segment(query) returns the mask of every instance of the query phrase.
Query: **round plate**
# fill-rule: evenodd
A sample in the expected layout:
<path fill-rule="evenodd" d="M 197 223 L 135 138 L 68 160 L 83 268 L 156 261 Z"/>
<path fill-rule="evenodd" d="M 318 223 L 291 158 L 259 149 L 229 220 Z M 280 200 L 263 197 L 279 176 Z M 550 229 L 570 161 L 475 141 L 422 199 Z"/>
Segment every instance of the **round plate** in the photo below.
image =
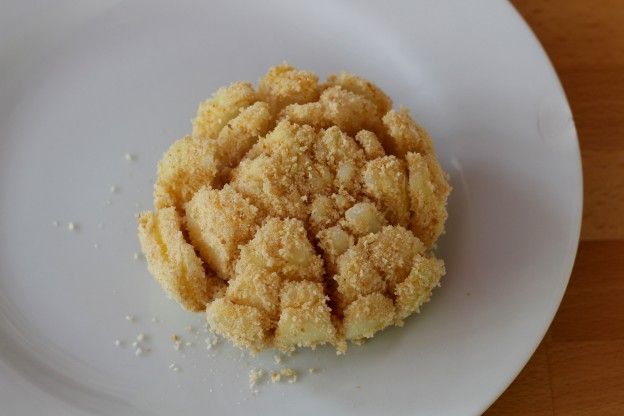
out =
<path fill-rule="evenodd" d="M 571 113 L 554 70 L 532 33 L 508 3 L 499 1 L 297 2 L 278 0 L 269 3 L 190 0 L 180 2 L 138 0 L 130 2 L 4 2 L 0 16 L 0 401 L 7 414 L 116 414 L 260 414 L 457 415 L 480 413 L 506 388 L 534 351 L 553 317 L 568 281 L 578 242 L 582 188 L 578 145 Z M 151 208 L 151 190 L 157 161 L 171 142 L 189 132 L 196 105 L 216 88 L 235 80 L 257 80 L 270 66 L 285 60 L 323 76 L 344 69 L 375 81 L 393 97 L 396 106 L 405 105 L 431 133 L 454 188 L 449 204 L 450 218 L 438 252 L 447 261 L 447 276 L 421 314 L 338 357 L 330 348 L 301 352 L 275 365 L 271 352 L 252 359 L 225 343 L 206 349 L 202 314 L 187 314 L 165 297 L 136 253 L 135 211 Z M 269 371 L 286 366 L 297 369 L 300 375 L 297 384 L 261 382 L 255 395 L 248 389 L 248 372 L 255 367 Z M 145 353 L 137 357 L 131 342 L 143 332 Z M 176 352 L 170 339 L 174 332 L 182 337 L 182 349 Z"/>

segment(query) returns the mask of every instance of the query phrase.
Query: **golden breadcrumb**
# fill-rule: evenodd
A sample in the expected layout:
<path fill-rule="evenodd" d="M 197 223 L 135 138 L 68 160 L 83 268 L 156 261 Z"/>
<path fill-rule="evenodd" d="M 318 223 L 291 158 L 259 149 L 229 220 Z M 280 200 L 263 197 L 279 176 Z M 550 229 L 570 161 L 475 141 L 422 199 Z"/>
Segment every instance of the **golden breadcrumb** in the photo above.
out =
<path fill-rule="evenodd" d="M 446 204 L 451 189 L 428 133 L 411 117 L 407 109 L 393 110 L 390 98 L 372 82 L 345 72 L 330 76 L 321 85 L 316 74 L 281 63 L 260 79 L 257 91 L 249 82 L 238 82 L 221 89 L 199 106 L 191 135 L 174 143 L 160 161 L 154 195 L 155 212 L 145 212 L 139 218 L 139 236 L 149 269 L 167 293 L 189 310 L 205 310 L 211 330 L 231 340 L 235 345 L 256 352 L 272 347 L 288 353 L 296 348 L 331 344 L 341 353 L 346 352 L 347 340 L 358 343 L 390 325 L 401 325 L 409 315 L 419 312 L 445 273 L 444 263 L 432 253 L 448 216 Z"/>
<path fill-rule="evenodd" d="M 239 114 L 223 127 L 217 137 L 219 153 L 218 155 L 226 166 L 236 166 L 247 152 L 255 143 L 259 136 L 265 135 L 271 126 L 272 116 L 267 103 L 261 102 L 257 102 L 243 109 Z"/>
<path fill-rule="evenodd" d="M 139 238 L 143 252 L 147 259 L 149 271 L 161 284 L 168 295 L 177 301 L 186 309 L 193 311 L 203 310 L 216 294 L 222 292 L 225 286 L 222 281 L 213 276 L 207 276 L 201 261 L 197 256 L 192 246 L 185 241 L 181 229 L 182 222 L 175 209 L 171 207 L 158 210 L 156 213 L 150 212 L 144 212 L 139 217 Z"/>
<path fill-rule="evenodd" d="M 336 126 L 347 134 L 354 135 L 362 129 L 377 129 L 380 123 L 377 106 L 368 98 L 337 85 L 328 88 L 322 92 L 318 102 L 302 104 L 292 104 L 282 110 L 281 117 L 298 124 L 308 124 L 318 129 Z"/>
<path fill-rule="evenodd" d="M 256 101 L 256 94 L 252 84 L 248 82 L 236 82 L 227 87 L 221 88 L 215 92 L 211 98 L 201 103 L 198 108 L 196 117 L 193 122 L 192 136 L 196 138 L 209 139 L 215 139 L 222 130 L 231 120 L 237 116 L 242 109 L 250 105 Z"/>
<path fill-rule="evenodd" d="M 233 273 L 233 263 L 238 258 L 239 246 L 245 244 L 253 236 L 260 220 L 258 209 L 252 205 L 229 185 L 225 185 L 220 191 L 207 187 L 201 188 L 185 206 L 186 217 L 186 225 L 191 242 L 209 266 L 223 279 L 228 279 Z"/>
<path fill-rule="evenodd" d="M 386 145 L 390 153 L 403 158 L 407 152 L 419 152 L 425 154 L 430 153 L 434 151 L 431 139 L 426 131 L 410 116 L 409 112 L 406 108 L 402 107 L 399 111 L 391 110 L 383 116 L 382 121 L 387 130 L 386 141 Z"/>
<path fill-rule="evenodd" d="M 360 296 L 348 306 L 344 311 L 344 319 L 343 323 L 345 336 L 347 340 L 356 340 L 364 338 L 371 338 L 375 333 L 393 323 L 395 312 L 395 307 L 391 299 L 378 292 L 364 296 Z"/>
<path fill-rule="evenodd" d="M 158 165 L 158 176 L 154 188 L 154 205 L 158 209 L 174 206 L 181 209 L 183 204 L 192 198 L 195 192 L 204 185 L 213 185 L 219 173 L 220 163 L 216 157 L 215 152 L 215 142 L 195 139 L 187 136 L 175 142 L 167 151 Z"/>
<path fill-rule="evenodd" d="M 274 112 L 278 113 L 284 106 L 295 103 L 305 103 L 317 100 L 319 96 L 318 77 L 314 72 L 299 70 L 285 63 L 284 63 L 271 68 L 263 78 L 259 81 L 258 94 L 260 99 L 269 103 Z"/>
<path fill-rule="evenodd" d="M 434 258 L 430 258 L 417 254 L 414 259 L 412 268 L 407 278 L 395 286 L 394 293 L 396 297 L 396 302 L 397 313 L 396 320 L 402 320 L 415 312 L 419 312 L 420 306 L 428 301 L 434 288 L 439 285 L 440 279 L 445 273 L 444 261 Z"/>
<path fill-rule="evenodd" d="M 327 78 L 326 85 L 331 86 L 339 86 L 346 90 L 350 91 L 366 98 L 375 104 L 377 108 L 378 115 L 382 116 L 392 109 L 392 101 L 382 90 L 371 82 L 365 79 L 343 71 L 338 74 L 331 75 Z"/>
<path fill-rule="evenodd" d="M 446 177 L 435 157 L 431 154 L 423 155 L 412 152 L 405 154 L 409 172 L 409 186 L 410 205 L 412 213 L 411 220 L 411 229 L 428 247 L 432 246 L 444 230 L 444 224 L 448 215 L 445 202 L 449 196 L 450 190 Z"/>
<path fill-rule="evenodd" d="M 385 152 L 376 134 L 370 131 L 365 130 L 361 130 L 355 135 L 355 139 L 362 148 L 368 160 L 376 159 L 385 155 Z"/>
<path fill-rule="evenodd" d="M 365 193 L 374 199 L 380 206 L 386 217 L 390 223 L 407 226 L 409 222 L 410 214 L 409 200 L 407 186 L 407 173 L 404 161 L 394 156 L 384 156 L 367 162 L 363 172 L 363 178 Z"/>
<path fill-rule="evenodd" d="M 281 312 L 275 333 L 274 343 L 277 348 L 284 351 L 288 351 L 298 347 L 315 347 L 323 344 L 335 342 L 336 330 L 331 321 L 331 311 L 326 303 L 329 299 L 325 294 L 322 284 L 309 281 L 290 281 L 285 283 L 280 292 L 280 306 Z"/>

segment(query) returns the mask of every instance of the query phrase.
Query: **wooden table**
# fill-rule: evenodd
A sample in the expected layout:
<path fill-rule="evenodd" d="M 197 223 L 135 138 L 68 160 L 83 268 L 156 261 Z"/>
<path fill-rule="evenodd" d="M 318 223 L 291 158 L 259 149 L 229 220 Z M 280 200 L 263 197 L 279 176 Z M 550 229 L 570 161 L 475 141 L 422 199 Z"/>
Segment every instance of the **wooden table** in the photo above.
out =
<path fill-rule="evenodd" d="M 488 411 L 486 415 L 601 415 L 624 415 L 624 0 L 512 0 L 514 4 L 538 36 L 558 72 L 572 107 L 580 141 L 584 174 L 584 211 L 580 245 L 570 283 L 560 308 L 545 338 L 532 358 L 516 380 Z"/>

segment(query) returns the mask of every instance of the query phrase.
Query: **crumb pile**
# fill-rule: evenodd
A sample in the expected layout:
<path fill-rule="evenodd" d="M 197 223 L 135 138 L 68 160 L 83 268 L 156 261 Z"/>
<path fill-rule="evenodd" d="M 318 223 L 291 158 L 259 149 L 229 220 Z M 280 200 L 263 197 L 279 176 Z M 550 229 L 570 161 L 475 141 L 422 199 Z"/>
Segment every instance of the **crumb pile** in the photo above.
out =
<path fill-rule="evenodd" d="M 346 350 L 347 342 L 368 338 L 389 325 L 400 325 L 427 300 L 445 272 L 443 262 L 431 253 L 447 218 L 446 204 L 450 189 L 428 133 L 411 118 L 407 109 L 393 110 L 390 98 L 371 82 L 346 72 L 331 76 L 322 84 L 314 73 L 282 64 L 270 69 L 255 89 L 250 82 L 238 82 L 218 90 L 211 98 L 201 103 L 192 124 L 192 134 L 173 143 L 160 161 L 154 195 L 155 211 L 139 215 L 139 237 L 151 274 L 160 282 L 166 293 L 190 311 L 206 311 L 210 329 L 240 346 L 255 352 L 272 347 L 284 351 L 332 343 L 340 353 Z"/>

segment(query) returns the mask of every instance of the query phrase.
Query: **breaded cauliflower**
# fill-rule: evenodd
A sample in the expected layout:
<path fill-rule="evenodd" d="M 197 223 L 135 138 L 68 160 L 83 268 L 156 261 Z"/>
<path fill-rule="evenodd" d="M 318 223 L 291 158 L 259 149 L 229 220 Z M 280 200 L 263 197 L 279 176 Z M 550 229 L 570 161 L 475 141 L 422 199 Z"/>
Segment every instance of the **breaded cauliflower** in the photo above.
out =
<path fill-rule="evenodd" d="M 404 108 L 394 111 L 389 97 L 372 82 L 345 72 L 328 77 L 322 84 L 314 73 L 283 64 L 271 68 L 260 81 L 257 91 L 249 82 L 238 82 L 217 91 L 211 98 L 201 103 L 192 124 L 192 134 L 174 143 L 160 161 L 154 192 L 155 212 L 144 212 L 139 219 L 139 237 L 150 271 L 169 295 L 188 310 L 205 310 L 210 329 L 253 353 L 272 347 L 283 351 L 329 344 L 344 353 L 348 341 L 358 342 L 391 325 L 403 325 L 403 320 L 420 310 L 445 273 L 444 263 L 432 251 L 443 230 L 447 215 L 446 203 L 451 189 L 436 156 L 432 139 Z"/>

